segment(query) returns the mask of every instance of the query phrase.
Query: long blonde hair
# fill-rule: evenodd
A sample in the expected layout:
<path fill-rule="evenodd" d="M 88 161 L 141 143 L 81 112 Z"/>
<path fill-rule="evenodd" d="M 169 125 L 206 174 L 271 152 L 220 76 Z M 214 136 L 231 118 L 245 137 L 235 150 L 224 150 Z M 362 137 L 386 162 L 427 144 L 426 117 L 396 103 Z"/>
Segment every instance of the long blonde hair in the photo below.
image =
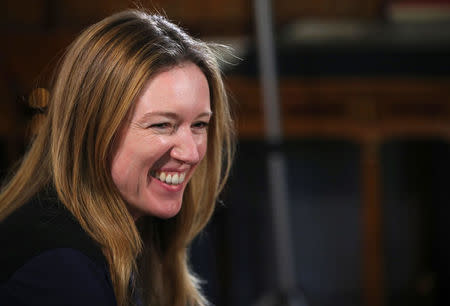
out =
<path fill-rule="evenodd" d="M 145 305 L 164 306 L 206 305 L 206 301 L 200 292 L 197 280 L 188 267 L 187 249 L 191 241 L 203 228 L 211 217 L 215 202 L 227 178 L 233 155 L 233 124 L 216 54 L 210 45 L 192 38 L 166 18 L 136 10 L 129 10 L 108 17 L 85 30 L 69 47 L 61 63 L 51 91 L 47 118 L 42 125 L 16 173 L 4 187 L 0 195 L 0 221 L 22 205 L 41 189 L 49 185 L 55 188 L 61 201 L 77 219 L 89 235 L 99 243 L 108 262 L 117 301 L 120 306 L 132 304 L 134 293 L 131 288 L 141 288 Z M 135 223 L 112 180 L 110 170 L 110 158 L 116 136 L 119 129 L 133 110 L 133 105 L 146 82 L 160 71 L 188 61 L 198 65 L 205 75 L 209 83 L 213 116 L 209 127 L 207 153 L 185 190 L 182 209 L 177 216 L 168 220 L 159 220 L 149 215 Z"/>

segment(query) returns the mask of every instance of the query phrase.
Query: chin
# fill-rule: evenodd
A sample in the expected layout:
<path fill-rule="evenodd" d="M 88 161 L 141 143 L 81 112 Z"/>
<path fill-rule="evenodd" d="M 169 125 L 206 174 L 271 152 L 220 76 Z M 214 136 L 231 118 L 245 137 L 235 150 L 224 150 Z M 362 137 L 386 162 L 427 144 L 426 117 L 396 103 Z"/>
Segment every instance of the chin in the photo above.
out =
<path fill-rule="evenodd" d="M 180 211 L 182 206 L 182 199 L 175 201 L 160 201 L 157 205 L 153 205 L 143 212 L 143 214 L 148 215 L 162 219 L 169 219 L 176 216 Z"/>
<path fill-rule="evenodd" d="M 178 192 L 178 194 L 166 195 L 156 195 L 157 191 L 155 192 L 147 192 L 139 198 L 134 201 L 128 201 L 128 208 L 135 220 L 143 216 L 150 216 L 162 219 L 169 219 L 176 216 L 180 211 L 182 207 L 183 197 L 183 192 Z"/>
<path fill-rule="evenodd" d="M 176 209 L 178 210 L 170 211 L 166 211 L 155 214 L 151 214 L 155 217 L 162 219 L 169 219 L 174 217 L 179 213 L 180 209 Z"/>

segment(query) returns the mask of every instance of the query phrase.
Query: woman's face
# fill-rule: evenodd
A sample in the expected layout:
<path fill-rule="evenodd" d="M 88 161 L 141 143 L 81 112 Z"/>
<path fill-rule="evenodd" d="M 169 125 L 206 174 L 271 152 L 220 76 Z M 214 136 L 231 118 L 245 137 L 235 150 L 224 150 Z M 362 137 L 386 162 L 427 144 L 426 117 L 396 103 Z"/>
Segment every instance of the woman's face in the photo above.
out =
<path fill-rule="evenodd" d="M 181 208 L 183 193 L 195 169 L 205 155 L 207 146 L 207 127 L 211 117 L 210 96 L 208 84 L 205 76 L 198 66 L 192 63 L 186 63 L 158 74 L 148 81 L 136 103 L 135 108 L 130 120 L 119 132 L 119 141 L 112 157 L 111 173 L 114 182 L 127 204 L 130 212 L 135 219 L 143 215 L 150 215 L 162 218 L 169 218 L 175 216 Z"/>

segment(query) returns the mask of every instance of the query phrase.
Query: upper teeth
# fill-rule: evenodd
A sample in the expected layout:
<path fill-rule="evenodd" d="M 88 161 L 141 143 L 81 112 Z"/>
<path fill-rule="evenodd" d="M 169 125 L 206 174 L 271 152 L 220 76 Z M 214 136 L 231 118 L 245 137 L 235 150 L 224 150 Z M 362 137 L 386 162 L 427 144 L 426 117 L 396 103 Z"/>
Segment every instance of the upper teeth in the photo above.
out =
<path fill-rule="evenodd" d="M 185 178 L 185 173 L 168 173 L 164 172 L 160 171 L 162 172 L 156 172 L 155 177 L 161 181 L 166 183 L 168 184 L 177 185 L 183 183 Z"/>

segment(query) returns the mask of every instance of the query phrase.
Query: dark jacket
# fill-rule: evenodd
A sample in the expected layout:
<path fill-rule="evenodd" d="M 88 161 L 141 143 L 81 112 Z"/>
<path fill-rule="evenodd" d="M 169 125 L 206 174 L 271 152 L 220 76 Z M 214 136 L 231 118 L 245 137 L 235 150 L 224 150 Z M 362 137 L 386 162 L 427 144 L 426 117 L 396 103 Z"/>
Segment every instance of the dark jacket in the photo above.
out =
<path fill-rule="evenodd" d="M 40 193 L 9 216 L 0 225 L 0 305 L 10 306 L 17 305 L 39 305 L 114 306 L 116 302 L 106 260 L 99 247 L 82 228 L 73 216 L 58 199 L 55 192 L 48 191 Z"/>

